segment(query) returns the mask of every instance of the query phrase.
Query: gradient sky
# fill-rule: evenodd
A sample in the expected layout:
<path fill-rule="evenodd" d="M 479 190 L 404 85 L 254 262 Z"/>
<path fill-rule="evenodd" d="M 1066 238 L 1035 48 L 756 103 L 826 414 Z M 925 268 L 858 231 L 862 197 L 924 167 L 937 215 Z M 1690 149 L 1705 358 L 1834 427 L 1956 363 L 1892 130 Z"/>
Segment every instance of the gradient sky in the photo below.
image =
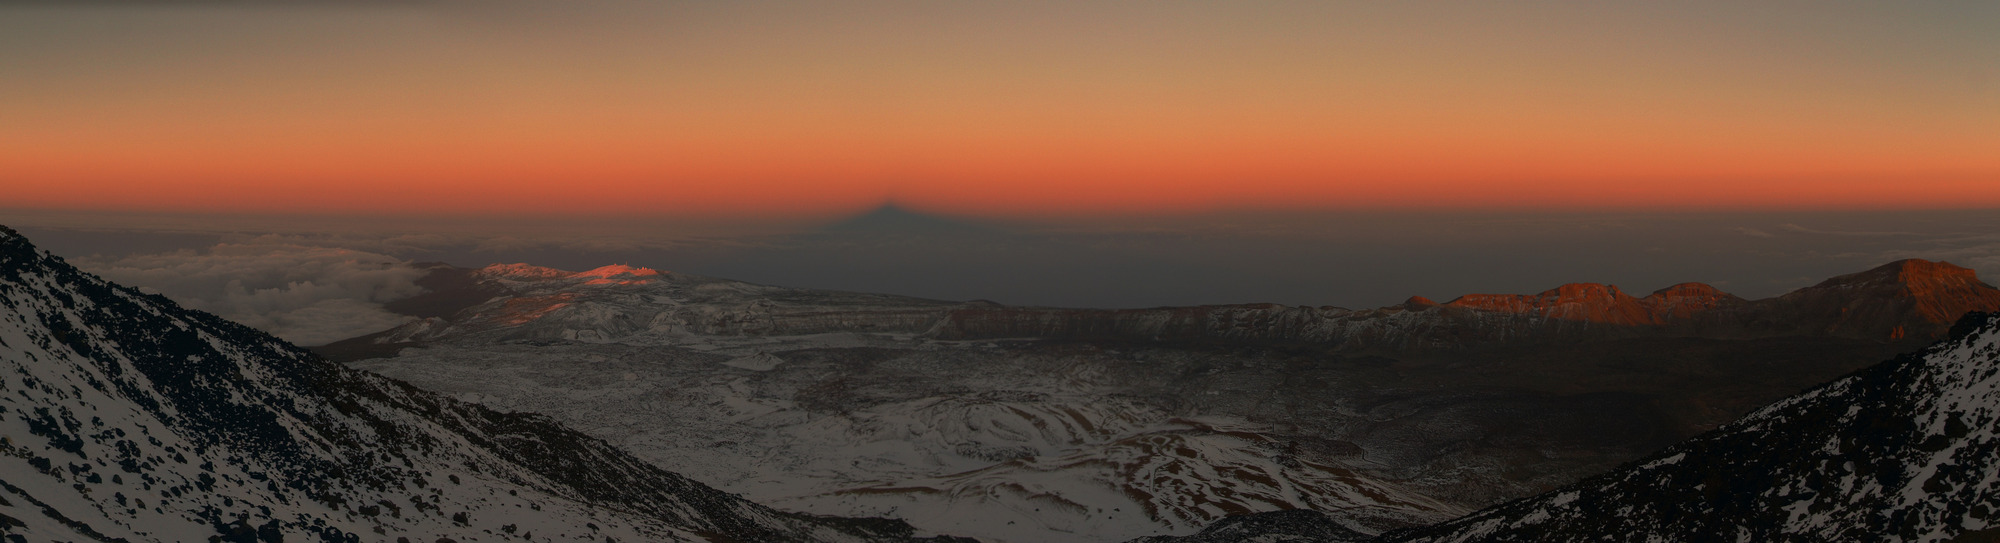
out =
<path fill-rule="evenodd" d="M 0 2 L 0 207 L 188 212 L 762 216 L 836 215 L 892 199 L 923 210 L 974 215 L 1147 213 L 1272 208 L 1752 209 L 1998 207 L 2000 196 L 2000 3 L 1703 2 L 1227 3 L 1143 2 L 634 2 L 543 5 L 537 2 L 290 2 L 277 7 L 213 0 L 198 2 Z"/>

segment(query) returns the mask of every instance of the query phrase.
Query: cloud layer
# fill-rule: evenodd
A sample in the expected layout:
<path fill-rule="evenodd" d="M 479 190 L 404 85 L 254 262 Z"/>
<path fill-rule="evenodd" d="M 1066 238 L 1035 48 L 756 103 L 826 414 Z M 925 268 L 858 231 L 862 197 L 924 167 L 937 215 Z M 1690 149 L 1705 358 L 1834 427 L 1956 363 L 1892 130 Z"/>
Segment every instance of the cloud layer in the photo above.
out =
<path fill-rule="evenodd" d="M 381 303 L 422 293 L 423 289 L 414 283 L 426 273 L 395 257 L 356 250 L 298 245 L 276 237 L 258 237 L 239 243 L 222 243 L 202 251 L 184 250 L 163 253 L 76 259 L 78 267 L 114 281 L 164 295 L 188 307 L 205 311 L 269 332 L 299 345 L 317 345 L 387 329 L 410 319 L 384 310 Z"/>

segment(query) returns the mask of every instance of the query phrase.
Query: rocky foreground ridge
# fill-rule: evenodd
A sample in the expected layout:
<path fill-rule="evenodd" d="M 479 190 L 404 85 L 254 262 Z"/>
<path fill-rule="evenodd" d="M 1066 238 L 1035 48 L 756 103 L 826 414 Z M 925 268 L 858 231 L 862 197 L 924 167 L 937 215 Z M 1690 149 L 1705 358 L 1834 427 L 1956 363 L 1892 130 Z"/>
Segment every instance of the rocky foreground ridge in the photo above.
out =
<path fill-rule="evenodd" d="M 1585 541 L 1624 542 L 1687 541 L 1818 542 L 1822 541 L 1963 542 L 2000 540 L 2000 396 L 2000 314 L 1981 313 L 1965 316 L 1944 341 L 1771 404 L 1733 423 L 1682 442 L 1606 473 L 1533 497 L 1506 503 L 1435 525 L 1392 532 L 1375 537 L 1344 531 L 1322 512 L 1296 511 L 1232 517 L 1192 536 L 1148 538 L 1133 543 L 1309 542 L 1435 543 Z"/>
<path fill-rule="evenodd" d="M 912 528 L 896 520 L 816 517 L 776 511 L 682 477 L 535 414 L 497 412 L 332 362 L 258 331 L 99 279 L 37 249 L 12 230 L 0 228 L 0 499 L 0 533 L 9 541 L 832 541 L 909 541 Z"/>
<path fill-rule="evenodd" d="M 1778 402 L 1716 430 L 1675 445 L 1623 468 L 1537 497 L 1507 504 L 1446 523 L 1381 539 L 1398 543 L 1577 541 L 1732 540 L 1743 541 L 1991 541 L 2000 538 L 2000 315 L 1982 313 L 1966 316 L 1949 339 Z"/>

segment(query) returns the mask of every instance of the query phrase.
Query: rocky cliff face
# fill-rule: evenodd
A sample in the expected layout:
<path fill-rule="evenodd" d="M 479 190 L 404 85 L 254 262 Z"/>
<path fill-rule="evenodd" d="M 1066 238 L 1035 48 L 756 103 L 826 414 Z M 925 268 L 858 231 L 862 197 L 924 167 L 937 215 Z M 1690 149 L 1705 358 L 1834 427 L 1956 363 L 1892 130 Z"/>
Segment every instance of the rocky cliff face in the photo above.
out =
<path fill-rule="evenodd" d="M 269 335 L 92 277 L 37 249 L 11 230 L 0 228 L 0 391 L 0 512 L 0 532 L 13 541 L 88 540 L 98 541 L 457 540 L 633 540 L 886 541 L 907 539 L 911 528 L 895 521 L 814 518 L 771 510 L 673 474 L 537 415 L 493 411 L 330 362 Z"/>
<path fill-rule="evenodd" d="M 1935 339 L 1943 335 L 1958 318 L 1969 311 L 1992 311 L 2000 307 L 2000 291 L 1980 281 L 1972 270 L 1947 263 L 1905 259 L 1859 273 L 1839 276 L 1768 301 L 1754 324 L 1760 330 L 1775 333 L 1885 339 Z"/>

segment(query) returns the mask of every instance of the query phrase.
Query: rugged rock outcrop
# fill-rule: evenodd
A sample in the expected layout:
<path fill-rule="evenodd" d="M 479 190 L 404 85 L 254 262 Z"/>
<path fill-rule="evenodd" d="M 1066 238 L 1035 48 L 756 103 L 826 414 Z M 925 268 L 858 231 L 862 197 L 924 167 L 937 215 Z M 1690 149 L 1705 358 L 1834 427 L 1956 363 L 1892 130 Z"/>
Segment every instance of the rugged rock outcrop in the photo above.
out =
<path fill-rule="evenodd" d="M 1895 340 L 1908 338 L 1928 341 L 1942 336 L 1959 317 L 1970 311 L 1993 311 L 2000 308 L 2000 291 L 1979 280 L 1973 270 L 1942 262 L 1903 259 L 1863 272 L 1835 277 L 1765 302 L 1754 326 L 1760 332 Z"/>

